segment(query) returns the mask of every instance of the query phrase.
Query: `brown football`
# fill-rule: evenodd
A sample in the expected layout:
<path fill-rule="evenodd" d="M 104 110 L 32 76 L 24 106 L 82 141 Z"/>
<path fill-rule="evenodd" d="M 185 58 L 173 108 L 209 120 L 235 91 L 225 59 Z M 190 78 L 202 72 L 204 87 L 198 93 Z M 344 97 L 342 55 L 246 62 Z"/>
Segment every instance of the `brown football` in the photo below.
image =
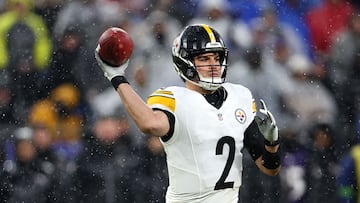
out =
<path fill-rule="evenodd" d="M 131 38 L 128 33 L 124 30 L 120 28 L 116 27 L 111 27 L 109 28 L 103 32 L 98 41 L 99 46 L 100 46 L 99 52 L 98 52 L 101 59 L 105 62 L 112 66 L 117 67 L 115 66 L 120 66 L 126 62 L 131 56 L 133 51 L 133 42 Z"/>

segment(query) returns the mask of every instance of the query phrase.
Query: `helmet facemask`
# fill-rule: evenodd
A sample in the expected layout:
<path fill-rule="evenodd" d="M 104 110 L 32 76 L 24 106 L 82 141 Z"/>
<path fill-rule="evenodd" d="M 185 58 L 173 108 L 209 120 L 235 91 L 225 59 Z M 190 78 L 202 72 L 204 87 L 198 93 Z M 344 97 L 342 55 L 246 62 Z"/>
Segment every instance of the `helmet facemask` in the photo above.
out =
<path fill-rule="evenodd" d="M 175 69 L 182 79 L 190 82 L 194 84 L 207 90 L 215 90 L 221 86 L 225 81 L 226 74 L 227 68 L 227 62 L 228 52 L 219 34 L 213 29 L 206 25 L 195 25 L 189 26 L 174 40 L 172 51 L 174 65 Z M 215 53 L 219 54 L 220 60 L 219 60 L 221 68 L 221 72 L 220 77 L 204 77 L 198 72 L 197 68 L 194 64 L 194 57 L 207 53 Z"/>

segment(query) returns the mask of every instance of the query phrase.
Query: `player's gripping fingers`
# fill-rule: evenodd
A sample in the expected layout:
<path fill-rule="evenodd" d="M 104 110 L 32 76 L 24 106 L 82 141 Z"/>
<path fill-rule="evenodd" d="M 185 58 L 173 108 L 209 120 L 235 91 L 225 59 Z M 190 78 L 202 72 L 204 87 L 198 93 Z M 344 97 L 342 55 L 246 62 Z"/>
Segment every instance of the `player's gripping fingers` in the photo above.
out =
<path fill-rule="evenodd" d="M 272 125 L 276 125 L 276 122 L 273 115 L 272 114 L 267 108 L 266 104 L 265 103 L 262 99 L 260 99 L 261 109 L 259 109 L 260 113 L 262 113 L 265 117 L 264 119 L 268 120 L 271 124 Z"/>
<path fill-rule="evenodd" d="M 262 100 L 260 100 L 261 107 L 259 110 L 259 111 L 261 115 L 260 116 L 256 115 L 254 119 L 258 126 L 265 139 L 268 141 L 268 145 L 276 144 L 277 143 L 273 143 L 278 140 L 278 129 L 276 125 L 276 122 L 271 112 L 269 111 L 268 110 L 264 101 Z"/>
<path fill-rule="evenodd" d="M 95 50 L 95 57 L 98 63 L 98 64 L 104 73 L 104 76 L 110 80 L 116 76 L 123 76 L 125 73 L 125 71 L 129 63 L 129 60 L 128 60 L 123 64 L 122 65 L 117 67 L 111 66 L 105 63 L 100 57 L 98 52 L 99 50 L 99 44 Z"/>

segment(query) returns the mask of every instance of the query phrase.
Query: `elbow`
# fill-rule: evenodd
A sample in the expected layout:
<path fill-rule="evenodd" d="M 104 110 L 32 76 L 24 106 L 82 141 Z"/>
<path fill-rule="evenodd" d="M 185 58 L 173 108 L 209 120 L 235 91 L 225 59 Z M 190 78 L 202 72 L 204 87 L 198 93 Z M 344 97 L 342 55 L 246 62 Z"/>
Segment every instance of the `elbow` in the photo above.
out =
<path fill-rule="evenodd" d="M 163 112 L 159 111 L 155 111 L 152 115 L 153 116 L 143 117 L 139 120 L 136 120 L 136 123 L 140 131 L 147 135 L 155 136 L 159 137 L 163 136 L 167 134 L 170 128 L 170 124 L 168 120 L 168 118 Z"/>
<path fill-rule="evenodd" d="M 152 122 L 142 122 L 142 123 L 137 125 L 140 131 L 146 135 L 155 136 L 162 136 L 160 128 L 158 127 L 156 123 Z"/>
<path fill-rule="evenodd" d="M 154 132 L 154 127 L 149 123 L 151 122 L 144 122 L 146 123 L 142 123 L 137 125 L 140 131 L 147 135 L 152 135 L 153 130 Z"/>

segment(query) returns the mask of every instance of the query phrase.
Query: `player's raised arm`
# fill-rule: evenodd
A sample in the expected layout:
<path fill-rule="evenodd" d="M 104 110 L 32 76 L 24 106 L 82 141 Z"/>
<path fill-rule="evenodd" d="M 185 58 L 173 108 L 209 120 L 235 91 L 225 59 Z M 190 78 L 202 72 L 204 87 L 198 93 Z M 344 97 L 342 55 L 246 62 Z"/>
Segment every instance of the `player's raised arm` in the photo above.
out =
<path fill-rule="evenodd" d="M 127 32 L 119 28 L 113 28 L 108 29 L 100 36 L 98 45 L 95 51 L 95 57 L 101 69 L 104 73 L 104 75 L 112 84 L 117 91 L 121 99 L 126 110 L 130 116 L 135 122 L 139 129 L 145 134 L 157 136 L 163 136 L 169 131 L 170 125 L 167 116 L 162 111 L 153 111 L 132 88 L 129 84 L 125 76 L 125 71 L 128 66 L 133 48 L 133 42 Z"/>

